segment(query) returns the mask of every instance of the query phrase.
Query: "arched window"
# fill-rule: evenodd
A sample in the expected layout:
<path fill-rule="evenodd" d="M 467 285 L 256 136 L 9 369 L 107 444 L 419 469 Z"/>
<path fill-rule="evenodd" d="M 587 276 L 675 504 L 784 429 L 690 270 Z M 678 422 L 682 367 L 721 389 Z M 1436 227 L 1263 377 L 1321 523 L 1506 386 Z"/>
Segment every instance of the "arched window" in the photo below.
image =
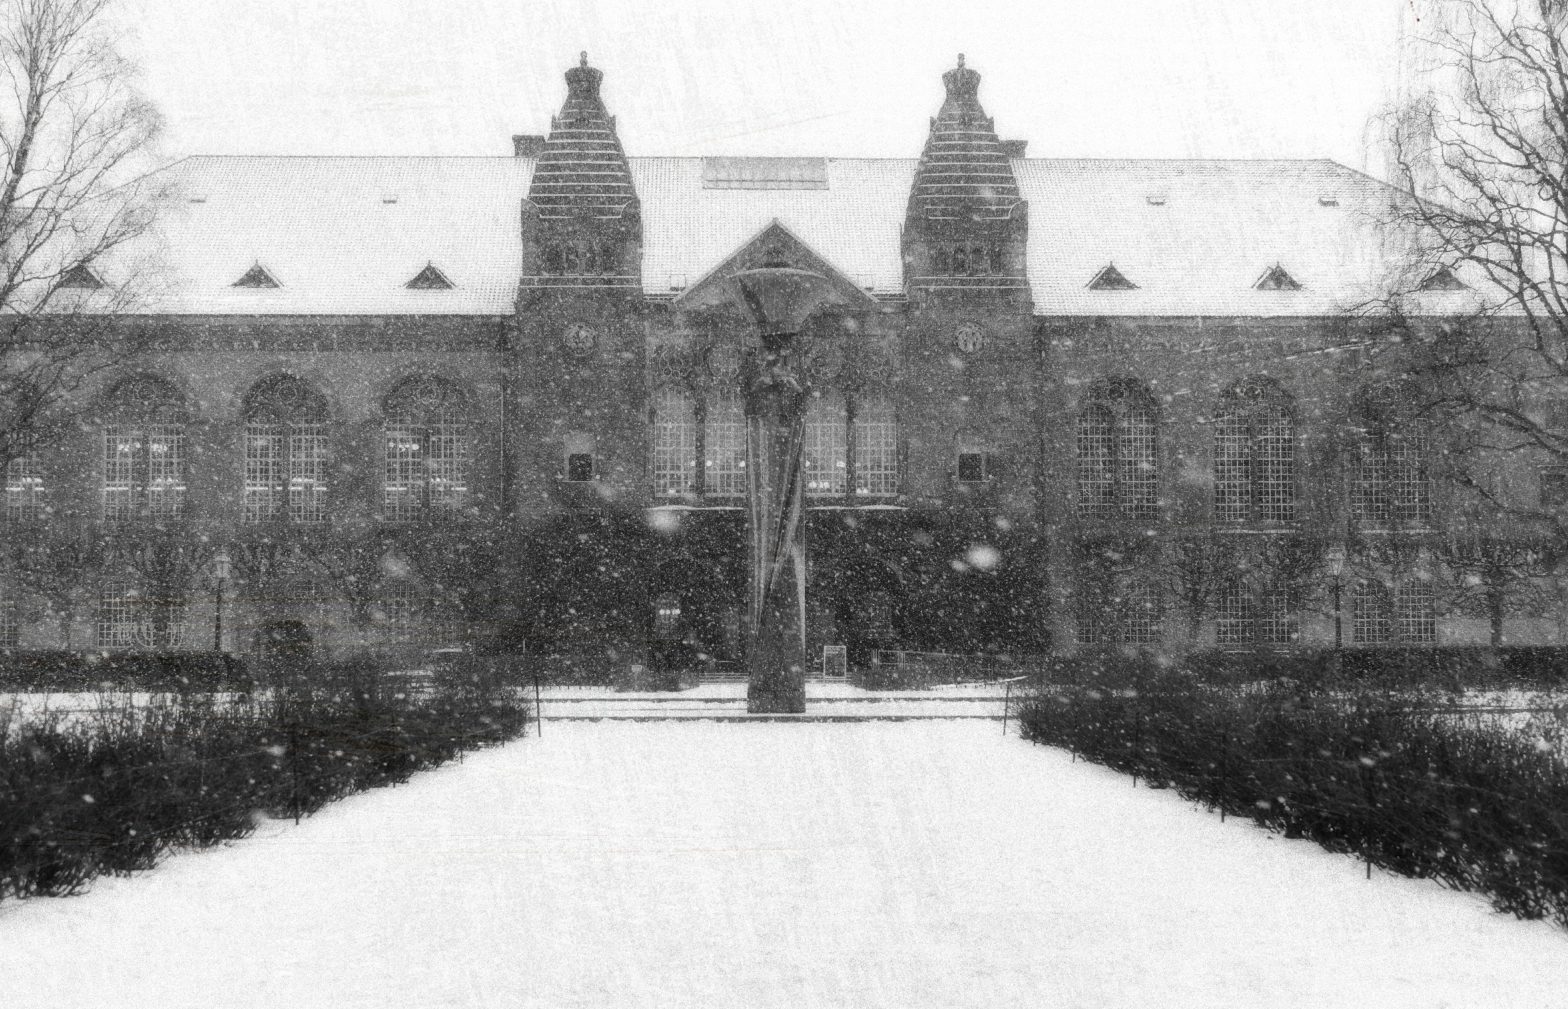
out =
<path fill-rule="evenodd" d="M 19 643 L 19 620 L 17 600 L 6 584 L 0 580 L 0 648 L 15 648 Z"/>
<path fill-rule="evenodd" d="M 1391 594 L 1385 584 L 1373 581 L 1361 581 L 1355 587 L 1352 600 L 1352 642 L 1358 644 L 1385 644 L 1391 642 L 1393 631 L 1393 611 Z"/>
<path fill-rule="evenodd" d="M 1376 419 L 1364 428 L 1357 441 L 1351 512 L 1357 520 L 1376 525 L 1392 523 L 1425 526 L 1431 518 L 1430 479 L 1427 464 L 1429 445 L 1425 432 L 1413 424 L 1398 424 L 1382 419 Z"/>
<path fill-rule="evenodd" d="M 468 505 L 471 451 L 468 412 L 459 391 L 447 383 L 425 377 L 406 380 L 386 398 L 385 407 L 385 476 L 383 494 L 383 515 L 390 522 L 459 515 Z"/>
<path fill-rule="evenodd" d="M 689 495 L 695 493 L 697 420 L 692 395 L 676 384 L 664 384 L 656 391 L 654 411 L 653 464 L 654 495 L 656 499 Z"/>
<path fill-rule="evenodd" d="M 120 383 L 106 400 L 103 452 L 103 488 L 104 516 L 107 521 L 126 521 L 141 518 L 171 518 L 183 515 L 186 493 L 186 430 L 188 419 L 182 398 L 169 384 L 150 376 L 139 376 Z"/>
<path fill-rule="evenodd" d="M 843 395 L 831 390 L 813 391 L 808 404 L 805 420 L 803 474 L 806 495 L 814 497 L 843 497 L 846 492 L 848 474 L 846 408 Z"/>
<path fill-rule="evenodd" d="M 43 516 L 45 507 L 45 484 L 41 464 L 41 456 L 35 444 L 26 439 L 17 449 L 10 461 L 0 468 L 0 486 L 4 495 L 3 509 L 0 509 L 0 519 L 15 522 L 35 520 Z"/>
<path fill-rule="evenodd" d="M 1079 514 L 1089 517 L 1152 518 L 1158 516 L 1159 494 L 1157 411 L 1152 397 L 1141 384 L 1126 379 L 1097 385 L 1080 410 L 1076 424 Z"/>
<path fill-rule="evenodd" d="M 1295 643 L 1300 637 L 1294 595 L 1288 588 L 1273 584 L 1259 577 L 1238 575 L 1222 583 L 1216 602 L 1216 640 L 1219 645 L 1276 645 Z"/>
<path fill-rule="evenodd" d="M 250 523 L 277 520 L 311 524 L 325 519 L 327 443 L 325 428 L 327 413 L 325 399 L 306 383 L 290 375 L 279 375 L 258 383 L 245 397 L 243 520 Z"/>
<path fill-rule="evenodd" d="M 704 428 L 704 490 L 706 494 L 719 497 L 741 497 L 746 493 L 746 429 L 742 403 L 738 390 L 726 388 L 710 395 L 707 401 Z"/>
<path fill-rule="evenodd" d="M 129 579 L 114 579 L 103 584 L 100 592 L 97 618 L 97 638 L 99 647 L 131 647 L 168 648 L 178 647 L 185 643 L 187 624 L 186 606 L 183 599 L 163 599 L 149 594 L 136 581 Z"/>
<path fill-rule="evenodd" d="M 1214 492 L 1215 520 L 1222 523 L 1291 522 L 1296 519 L 1295 457 L 1296 432 L 1293 412 L 1287 395 L 1271 382 L 1255 381 L 1240 384 L 1225 393 L 1216 412 L 1214 443 Z"/>

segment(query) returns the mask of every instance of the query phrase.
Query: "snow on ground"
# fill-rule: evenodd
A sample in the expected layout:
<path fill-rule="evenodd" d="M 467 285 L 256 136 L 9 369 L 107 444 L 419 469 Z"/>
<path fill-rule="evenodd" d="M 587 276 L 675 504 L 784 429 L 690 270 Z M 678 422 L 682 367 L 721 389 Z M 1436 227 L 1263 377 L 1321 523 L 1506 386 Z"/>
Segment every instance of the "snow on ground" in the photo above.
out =
<path fill-rule="evenodd" d="M 99 881 L 86 897 L 0 904 L 0 969 L 7 1006 L 48 1007 L 551 1007 L 1086 1007 L 1561 1007 L 1568 933 L 1494 914 L 1481 898 L 1375 872 L 1368 882 L 1361 863 L 1200 811 L 1170 792 L 1133 788 L 1128 778 L 1001 735 L 997 722 L 957 721 L 841 723 L 545 722 L 544 734 L 334 805 L 301 825 L 267 822 L 255 837 L 223 850 L 181 855 L 140 878 Z"/>

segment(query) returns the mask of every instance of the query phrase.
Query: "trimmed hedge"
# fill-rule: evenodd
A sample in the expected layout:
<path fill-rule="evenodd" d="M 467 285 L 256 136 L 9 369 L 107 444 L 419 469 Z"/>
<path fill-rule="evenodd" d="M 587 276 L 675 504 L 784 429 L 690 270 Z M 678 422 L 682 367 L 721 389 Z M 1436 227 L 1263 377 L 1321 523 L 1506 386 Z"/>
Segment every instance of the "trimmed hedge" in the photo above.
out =
<path fill-rule="evenodd" d="M 1488 894 L 1496 908 L 1527 918 L 1548 917 L 1568 928 L 1568 763 L 1553 741 L 1521 731 L 1479 729 L 1393 693 L 1316 692 L 1285 681 L 1245 689 L 1208 686 L 1189 674 L 1135 661 L 1110 670 L 1100 686 L 1048 686 L 1024 704 L 1019 718 L 1024 739 L 1070 749 L 1088 759 L 1174 788 L 1185 797 L 1365 860 L 1406 876 L 1436 879 L 1451 887 Z"/>
<path fill-rule="evenodd" d="M 479 746 L 494 745 L 522 735 L 532 712 L 518 691 L 478 664 L 455 663 L 443 669 L 428 691 L 416 692 L 395 684 L 369 663 L 301 664 L 269 667 L 267 688 L 243 699 L 218 704 L 210 696 L 169 694 L 139 706 L 123 695 L 105 695 L 95 713 L 68 722 L 57 715 L 33 716 L 0 710 L 0 898 L 77 893 L 99 874 L 121 875 L 150 868 L 173 849 L 208 846 L 248 835 L 262 816 L 305 816 L 338 798 L 366 788 L 394 784 Z"/>
<path fill-rule="evenodd" d="M 47 690 L 61 692 L 86 692 L 106 687 L 139 691 L 178 692 L 250 689 L 251 681 L 245 661 L 227 653 L 174 651 L 164 652 L 106 653 L 53 650 L 0 650 L 0 690 Z"/>

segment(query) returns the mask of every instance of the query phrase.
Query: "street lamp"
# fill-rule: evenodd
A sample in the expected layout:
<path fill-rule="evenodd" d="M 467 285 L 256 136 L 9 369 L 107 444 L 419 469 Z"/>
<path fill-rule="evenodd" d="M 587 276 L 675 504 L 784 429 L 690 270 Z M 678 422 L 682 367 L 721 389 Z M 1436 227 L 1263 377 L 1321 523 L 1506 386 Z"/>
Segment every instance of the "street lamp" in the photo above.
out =
<path fill-rule="evenodd" d="M 799 713 L 805 711 L 805 531 L 803 445 L 808 388 L 797 362 L 797 337 L 812 313 L 835 300 L 831 281 L 818 273 L 792 268 L 776 260 L 733 277 L 736 297 L 758 323 L 761 344 L 746 354 L 741 375 L 747 436 L 749 603 L 747 629 L 748 713 Z"/>
<path fill-rule="evenodd" d="M 1336 652 L 1342 649 L 1342 616 L 1341 597 L 1342 581 L 1347 558 L 1346 549 L 1341 545 L 1336 545 L 1329 548 L 1326 553 L 1326 562 L 1328 570 L 1332 577 L 1332 603 L 1334 615 L 1334 647 Z"/>
<path fill-rule="evenodd" d="M 215 608 L 213 648 L 215 652 L 220 654 L 224 652 L 222 625 L 223 597 L 225 584 L 232 572 L 231 560 L 226 549 L 220 548 L 213 560 L 214 574 L 216 583 L 215 598 Z"/>

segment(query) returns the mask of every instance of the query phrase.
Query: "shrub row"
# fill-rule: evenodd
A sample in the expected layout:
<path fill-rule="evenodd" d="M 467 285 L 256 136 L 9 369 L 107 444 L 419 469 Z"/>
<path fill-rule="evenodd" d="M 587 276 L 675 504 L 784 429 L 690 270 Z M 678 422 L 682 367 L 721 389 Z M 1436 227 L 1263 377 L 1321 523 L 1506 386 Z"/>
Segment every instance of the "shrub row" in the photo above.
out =
<path fill-rule="evenodd" d="M 357 663 L 332 666 L 310 664 L 269 669 L 270 686 L 242 699 L 218 703 L 209 696 L 172 694 L 138 705 L 127 695 L 103 695 L 97 712 L 74 718 L 0 711 L 0 898 L 74 894 L 99 875 L 128 873 L 152 867 L 171 849 L 207 846 L 247 835 L 264 816 L 303 816 L 357 790 L 404 781 L 417 771 L 438 765 L 469 749 L 521 736 L 531 714 L 518 692 L 481 668 L 448 667 L 424 693 L 395 689 L 377 668 Z"/>
<path fill-rule="evenodd" d="M 1286 679 L 1308 684 L 1339 682 L 1380 687 L 1434 687 L 1452 690 L 1515 686 L 1544 688 L 1568 687 L 1568 646 L 1500 647 L 1460 646 L 1236 651 L 1201 650 L 1161 664 L 1165 668 L 1184 673 L 1206 684 L 1229 684 Z M 1117 653 L 1086 653 L 1043 658 L 1034 664 L 1036 672 L 1052 682 L 1074 684 L 1109 682 L 1135 662 L 1154 662 Z"/>
<path fill-rule="evenodd" d="M 1071 686 L 1042 689 L 1023 705 L 1020 718 L 1024 738 L 1070 749 L 1090 760 L 1170 786 L 1192 799 L 1337 851 L 1350 852 L 1395 872 L 1489 895 L 1496 908 L 1528 918 L 1549 917 L 1568 927 L 1568 764 L 1562 755 L 1563 740 L 1521 730 L 1467 726 L 1451 716 L 1407 706 L 1395 694 L 1306 693 L 1288 681 L 1248 690 L 1204 686 L 1187 674 L 1147 668 L 1134 669 L 1129 688 Z"/>
<path fill-rule="evenodd" d="M 59 650 L 0 650 L 0 690 L 48 690 L 62 692 L 88 692 L 107 686 L 126 690 L 176 692 L 247 689 L 251 681 L 245 662 L 232 655 L 215 652 L 168 652 L 102 653 Z"/>

